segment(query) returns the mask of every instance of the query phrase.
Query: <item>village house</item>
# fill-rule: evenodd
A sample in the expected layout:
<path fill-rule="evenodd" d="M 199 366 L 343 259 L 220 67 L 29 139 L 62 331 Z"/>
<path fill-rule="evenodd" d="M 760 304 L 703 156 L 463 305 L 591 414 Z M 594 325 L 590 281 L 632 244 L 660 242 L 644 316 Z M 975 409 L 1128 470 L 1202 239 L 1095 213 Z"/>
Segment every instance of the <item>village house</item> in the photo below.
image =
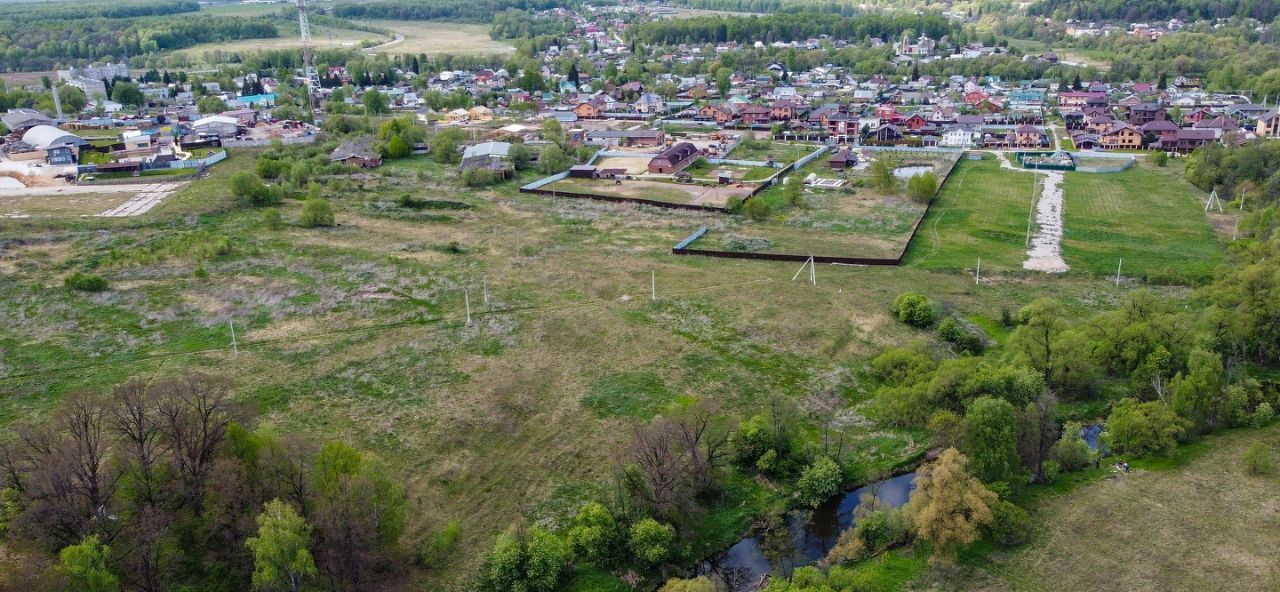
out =
<path fill-rule="evenodd" d="M 366 137 L 344 142 L 331 153 L 328 159 L 332 162 L 341 162 L 361 168 L 375 168 L 382 165 L 382 156 L 372 149 L 372 137 Z"/>
<path fill-rule="evenodd" d="M 1156 103 L 1139 103 L 1129 107 L 1129 113 L 1128 120 L 1131 125 L 1139 127 L 1156 120 L 1162 120 L 1166 118 L 1166 113 L 1164 107 Z"/>
<path fill-rule="evenodd" d="M 839 149 L 828 162 L 830 168 L 836 170 L 842 170 L 857 164 L 857 158 L 849 149 Z"/>
<path fill-rule="evenodd" d="M 1142 147 L 1143 134 L 1136 128 L 1130 125 L 1121 123 L 1113 126 L 1108 130 L 1099 134 L 1099 140 L 1102 147 L 1109 149 L 1138 149 Z"/>
<path fill-rule="evenodd" d="M 651 159 L 648 165 L 649 172 L 656 174 L 674 174 L 684 169 L 698 157 L 698 149 L 690 142 L 681 142 L 663 151 Z"/>
<path fill-rule="evenodd" d="M 1047 138 L 1041 129 L 1028 124 L 1025 124 L 1016 128 L 1014 132 L 1014 143 L 1016 147 L 1023 148 L 1039 148 L 1048 145 Z"/>
<path fill-rule="evenodd" d="M 738 114 L 743 123 L 750 125 L 755 125 L 766 124 L 770 121 L 771 113 L 770 109 L 760 105 L 752 104 L 748 104 L 743 106 L 739 109 Z"/>
<path fill-rule="evenodd" d="M 1280 111 L 1272 111 L 1264 115 L 1258 117 L 1255 132 L 1256 136 L 1263 138 L 1280 139 Z"/>
<path fill-rule="evenodd" d="M 713 120 L 720 125 L 736 119 L 736 110 L 728 104 L 709 104 L 702 107 L 698 113 L 699 118 Z"/>

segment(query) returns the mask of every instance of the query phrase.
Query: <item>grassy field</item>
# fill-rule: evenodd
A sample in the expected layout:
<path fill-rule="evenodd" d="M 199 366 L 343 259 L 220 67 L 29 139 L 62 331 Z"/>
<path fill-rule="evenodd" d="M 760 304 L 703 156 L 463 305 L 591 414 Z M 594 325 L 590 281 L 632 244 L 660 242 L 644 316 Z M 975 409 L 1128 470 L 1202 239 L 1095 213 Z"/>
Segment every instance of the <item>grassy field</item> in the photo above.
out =
<path fill-rule="evenodd" d="M 908 249 L 906 265 L 931 269 L 972 269 L 981 256 L 984 268 L 994 273 L 1019 270 L 1025 257 L 1025 241 L 1028 216 L 1031 207 L 1032 175 L 1015 173 L 1001 169 L 999 162 L 992 155 L 985 155 L 982 161 L 960 160 L 923 223 L 920 231 Z"/>
<path fill-rule="evenodd" d="M 118 206 L 134 196 L 133 193 L 113 192 L 110 187 L 103 187 L 102 193 L 94 194 L 47 195 L 27 196 L 0 196 L 0 216 L 34 216 L 38 217 L 55 216 L 63 217 L 70 216 L 87 216 L 96 215 Z"/>
<path fill-rule="evenodd" d="M 460 55 L 473 54 L 506 54 L 514 51 L 514 47 L 508 42 L 490 39 L 489 25 L 458 23 L 419 21 L 397 21 L 371 20 L 366 22 L 388 29 L 403 36 L 405 40 L 386 47 L 384 51 L 391 54 L 409 53 L 414 54 L 426 53 L 430 55 L 445 53 Z"/>
<path fill-rule="evenodd" d="M 726 156 L 730 159 L 752 161 L 766 161 L 770 155 L 778 162 L 787 163 L 797 160 L 817 149 L 817 145 L 807 144 L 796 144 L 780 142 L 772 142 L 760 148 L 749 146 L 744 143 L 737 146 Z"/>
<path fill-rule="evenodd" d="M 460 590 L 501 531 L 519 519 L 556 526 L 596 492 L 633 428 L 673 403 L 706 400 L 741 419 L 777 398 L 807 418 L 828 408 L 862 404 L 870 395 L 862 377 L 867 359 L 884 347 L 927 336 L 894 320 L 890 305 L 901 292 L 918 289 L 959 315 L 993 317 L 1050 291 L 1075 312 L 1110 306 L 1122 292 L 1089 277 L 1015 277 L 976 288 L 968 276 L 945 269 L 819 267 L 817 287 L 791 280 L 796 265 L 672 256 L 670 246 L 700 226 L 723 224 L 728 216 L 519 194 L 518 185 L 537 176 L 529 172 L 490 191 L 461 188 L 454 169 L 420 158 L 396 161 L 346 187 L 324 189 L 336 209 L 338 227 L 307 230 L 296 225 L 302 202 L 290 200 L 281 207 L 287 226 L 275 232 L 264 226 L 261 211 L 234 208 L 226 181 L 236 171 L 253 168 L 254 151 L 243 150 L 142 217 L 120 219 L 0 220 L 0 338 L 0 428 L 45 417 L 65 394 L 79 388 L 103 389 L 129 378 L 200 369 L 230 376 L 236 396 L 279 432 L 342 439 L 384 459 L 410 492 L 408 547 L 454 518 L 463 524 L 459 548 L 437 569 L 412 568 L 411 589 Z M 755 482 L 737 484 L 688 542 L 692 555 L 726 545 L 743 532 L 768 494 Z M 858 466 L 882 465 L 919 451 L 922 439 L 869 427 L 851 432 L 844 448 Z M 110 280 L 112 290 L 92 296 L 63 289 L 65 275 L 88 268 Z M 405 192 L 424 202 L 416 210 L 396 205 Z M 240 354 L 231 352 L 228 322 L 235 322 Z M 656 278 L 657 302 L 648 300 L 651 272 Z M 803 437 L 820 440 L 816 426 L 805 425 Z M 466 298 L 470 298 L 474 320 L 466 324 Z"/>
<path fill-rule="evenodd" d="M 1179 167 L 1160 169 L 1141 163 L 1122 173 L 1067 173 L 1065 179 L 1063 256 L 1074 273 L 1113 277 L 1120 257 L 1124 257 L 1123 275 L 1159 282 L 1179 283 L 1206 279 L 1222 260 L 1221 248 L 1203 208 L 1203 194 L 1181 178 Z M 983 269 L 995 273 L 1019 270 L 1026 257 L 1025 239 L 1032 202 L 1032 174 L 1003 170 L 992 156 L 986 155 L 982 161 L 961 160 L 909 249 L 907 261 L 910 266 L 934 269 L 973 269 L 981 256 Z"/>
<path fill-rule="evenodd" d="M 1124 258 L 1121 274 L 1169 281 L 1209 279 L 1217 265 L 1223 262 L 1222 250 L 1204 212 L 1205 194 L 1182 178 L 1180 167 L 1158 168 L 1140 163 L 1124 172 L 1104 174 L 1068 173 L 1065 178 L 1064 236 L 1063 256 L 1075 270 L 1102 275 L 1115 274 L 1119 259 Z"/>
<path fill-rule="evenodd" d="M 1037 531 L 1031 544 L 1008 553 L 994 555 L 978 565 L 967 581 L 957 582 L 961 590 L 987 592 L 1057 590 L 1133 591 L 1273 590 L 1280 586 L 1280 565 L 1274 551 L 1280 547 L 1280 526 L 1277 522 L 1279 476 L 1247 476 L 1240 463 L 1245 447 L 1257 440 L 1268 441 L 1275 452 L 1280 425 L 1260 430 L 1240 430 L 1209 438 L 1187 451 L 1190 461 L 1171 469 L 1153 470 L 1138 462 L 1132 474 L 1108 475 L 1065 496 L 1045 496 L 1037 506 Z"/>

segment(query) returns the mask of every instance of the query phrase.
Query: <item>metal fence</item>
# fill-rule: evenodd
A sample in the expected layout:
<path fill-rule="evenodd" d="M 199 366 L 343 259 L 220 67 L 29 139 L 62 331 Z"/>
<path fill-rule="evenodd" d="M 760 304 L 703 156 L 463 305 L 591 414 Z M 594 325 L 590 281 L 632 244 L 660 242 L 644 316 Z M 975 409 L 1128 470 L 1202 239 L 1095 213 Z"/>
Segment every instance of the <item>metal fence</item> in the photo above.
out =
<path fill-rule="evenodd" d="M 259 147 L 268 147 L 278 141 L 285 145 L 308 144 L 316 142 L 319 136 L 315 134 L 310 135 L 294 136 L 271 139 L 247 140 L 223 140 L 220 144 L 224 147 L 252 148 Z"/>

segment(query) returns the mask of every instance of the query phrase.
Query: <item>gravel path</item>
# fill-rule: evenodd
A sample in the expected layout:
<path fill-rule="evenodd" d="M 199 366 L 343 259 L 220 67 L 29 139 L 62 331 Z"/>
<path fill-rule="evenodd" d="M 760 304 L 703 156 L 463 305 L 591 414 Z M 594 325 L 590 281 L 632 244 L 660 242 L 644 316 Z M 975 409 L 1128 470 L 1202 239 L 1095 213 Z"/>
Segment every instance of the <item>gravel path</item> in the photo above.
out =
<path fill-rule="evenodd" d="M 1031 238 L 1031 247 L 1027 252 L 1028 258 L 1023 264 L 1024 269 L 1052 273 L 1062 273 L 1070 269 L 1061 255 L 1061 243 L 1063 235 L 1063 216 L 1064 198 L 1062 186 L 1065 177 L 1061 171 L 1025 170 L 1011 163 L 1004 153 L 996 153 L 1003 168 L 1036 174 L 1044 176 L 1040 194 L 1035 211 L 1036 231 Z"/>

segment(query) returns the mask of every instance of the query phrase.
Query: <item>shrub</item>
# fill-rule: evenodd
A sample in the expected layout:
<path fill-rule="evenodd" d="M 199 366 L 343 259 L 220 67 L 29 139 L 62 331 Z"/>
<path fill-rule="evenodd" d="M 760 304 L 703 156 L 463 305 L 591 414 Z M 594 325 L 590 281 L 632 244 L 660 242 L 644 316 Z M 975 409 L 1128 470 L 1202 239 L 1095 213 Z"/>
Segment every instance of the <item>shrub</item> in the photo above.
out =
<path fill-rule="evenodd" d="M 907 193 L 910 198 L 920 203 L 929 203 L 938 189 L 938 182 L 937 178 L 931 170 L 920 175 L 915 175 L 910 178 L 907 183 Z"/>
<path fill-rule="evenodd" d="M 706 576 L 700 576 L 693 579 L 679 579 L 673 578 L 668 580 L 658 592 L 717 592 L 717 588 L 714 582 Z"/>
<path fill-rule="evenodd" d="M 1262 427 L 1270 423 L 1274 417 L 1274 412 L 1272 407 L 1269 403 L 1264 401 L 1257 406 L 1254 411 L 1251 418 L 1251 423 L 1256 427 Z"/>
<path fill-rule="evenodd" d="M 1159 167 L 1163 167 L 1167 166 L 1168 160 L 1168 156 L 1166 152 L 1162 151 L 1156 151 L 1152 156 L 1152 161 L 1155 165 Z"/>
<path fill-rule="evenodd" d="M 746 199 L 741 209 L 743 213 L 753 220 L 758 221 L 763 221 L 769 218 L 772 212 L 771 206 L 762 199 L 757 197 L 755 198 Z"/>
<path fill-rule="evenodd" d="M 1001 500 L 992 508 L 993 520 L 987 528 L 989 534 L 994 541 L 1002 546 L 1011 547 L 1023 544 L 1029 540 L 1033 528 L 1030 516 L 1024 509 L 1008 501 Z"/>
<path fill-rule="evenodd" d="M 1273 469 L 1272 453 L 1269 447 L 1264 443 L 1260 441 L 1256 441 L 1247 448 L 1244 454 L 1243 460 L 1246 472 L 1251 475 L 1263 475 L 1271 473 Z"/>
<path fill-rule="evenodd" d="M 660 564 L 671 556 L 675 539 L 675 530 L 671 525 L 663 524 L 651 518 L 645 518 L 633 524 L 630 530 L 628 543 L 631 553 L 640 563 L 651 566 Z"/>
<path fill-rule="evenodd" d="M 283 226 L 283 219 L 279 210 L 275 208 L 268 208 L 263 211 L 263 223 L 266 228 L 270 230 L 277 230 Z"/>
<path fill-rule="evenodd" d="M 731 197 L 726 200 L 725 208 L 729 213 L 736 214 L 741 214 L 745 203 L 742 197 Z"/>
<path fill-rule="evenodd" d="M 563 542 L 553 534 L 536 526 L 526 533 L 500 535 L 483 571 L 483 589 L 504 592 L 552 592 L 557 589 L 566 564 L 568 552 Z"/>
<path fill-rule="evenodd" d="M 65 278 L 64 284 L 67 288 L 78 291 L 89 292 L 102 292 L 107 290 L 109 286 L 108 281 L 104 278 L 100 276 L 78 272 L 74 272 Z"/>
<path fill-rule="evenodd" d="M 422 542 L 417 555 L 418 562 L 423 566 L 429 568 L 441 565 L 444 559 L 456 544 L 461 535 L 460 523 L 456 519 L 448 522 L 441 530 L 433 532 Z"/>
<path fill-rule="evenodd" d="M 955 346 L 959 352 L 974 354 L 980 354 L 986 347 L 985 339 L 973 328 L 954 317 L 947 317 L 940 323 L 938 331 L 940 339 Z"/>
<path fill-rule="evenodd" d="M 1054 444 L 1051 454 L 1053 459 L 1056 460 L 1062 470 L 1068 472 L 1078 471 L 1087 467 L 1091 462 L 1092 452 L 1081 435 L 1081 428 L 1078 423 L 1072 422 L 1067 424 L 1059 441 Z"/>
<path fill-rule="evenodd" d="M 614 518 L 604 505 L 597 502 L 585 504 L 580 510 L 567 534 L 567 539 L 576 556 L 588 564 L 600 567 L 609 567 L 622 559 L 622 532 Z"/>
<path fill-rule="evenodd" d="M 843 476 L 840 466 L 830 457 L 822 456 L 803 471 L 797 484 L 797 492 L 799 500 L 804 506 L 815 507 L 839 491 Z"/>
<path fill-rule="evenodd" d="M 1139 456 L 1164 453 L 1176 446 L 1177 438 L 1183 434 L 1188 426 L 1186 421 L 1179 417 L 1164 403 L 1157 401 L 1141 403 L 1133 399 L 1125 399 L 1115 404 L 1107 422 L 1107 441 L 1112 451 L 1121 454 L 1129 454 Z"/>
<path fill-rule="evenodd" d="M 463 184 L 469 187 L 481 187 L 493 185 L 498 182 L 501 178 L 496 172 L 485 168 L 473 168 L 463 172 L 462 177 Z"/>
<path fill-rule="evenodd" d="M 268 188 L 257 175 L 246 171 L 241 171 L 231 177 L 230 182 L 232 194 L 242 204 L 248 206 L 274 205 L 282 202 L 283 194 L 279 189 Z"/>
<path fill-rule="evenodd" d="M 925 295 L 913 292 L 902 293 L 895 301 L 894 307 L 899 320 L 916 327 L 928 327 L 933 323 L 936 315 L 936 308 Z"/>
<path fill-rule="evenodd" d="M 326 200 L 321 199 L 308 200 L 303 208 L 300 219 L 300 224 L 306 228 L 312 228 L 322 226 L 333 226 L 335 222 L 334 214 L 330 205 Z"/>

